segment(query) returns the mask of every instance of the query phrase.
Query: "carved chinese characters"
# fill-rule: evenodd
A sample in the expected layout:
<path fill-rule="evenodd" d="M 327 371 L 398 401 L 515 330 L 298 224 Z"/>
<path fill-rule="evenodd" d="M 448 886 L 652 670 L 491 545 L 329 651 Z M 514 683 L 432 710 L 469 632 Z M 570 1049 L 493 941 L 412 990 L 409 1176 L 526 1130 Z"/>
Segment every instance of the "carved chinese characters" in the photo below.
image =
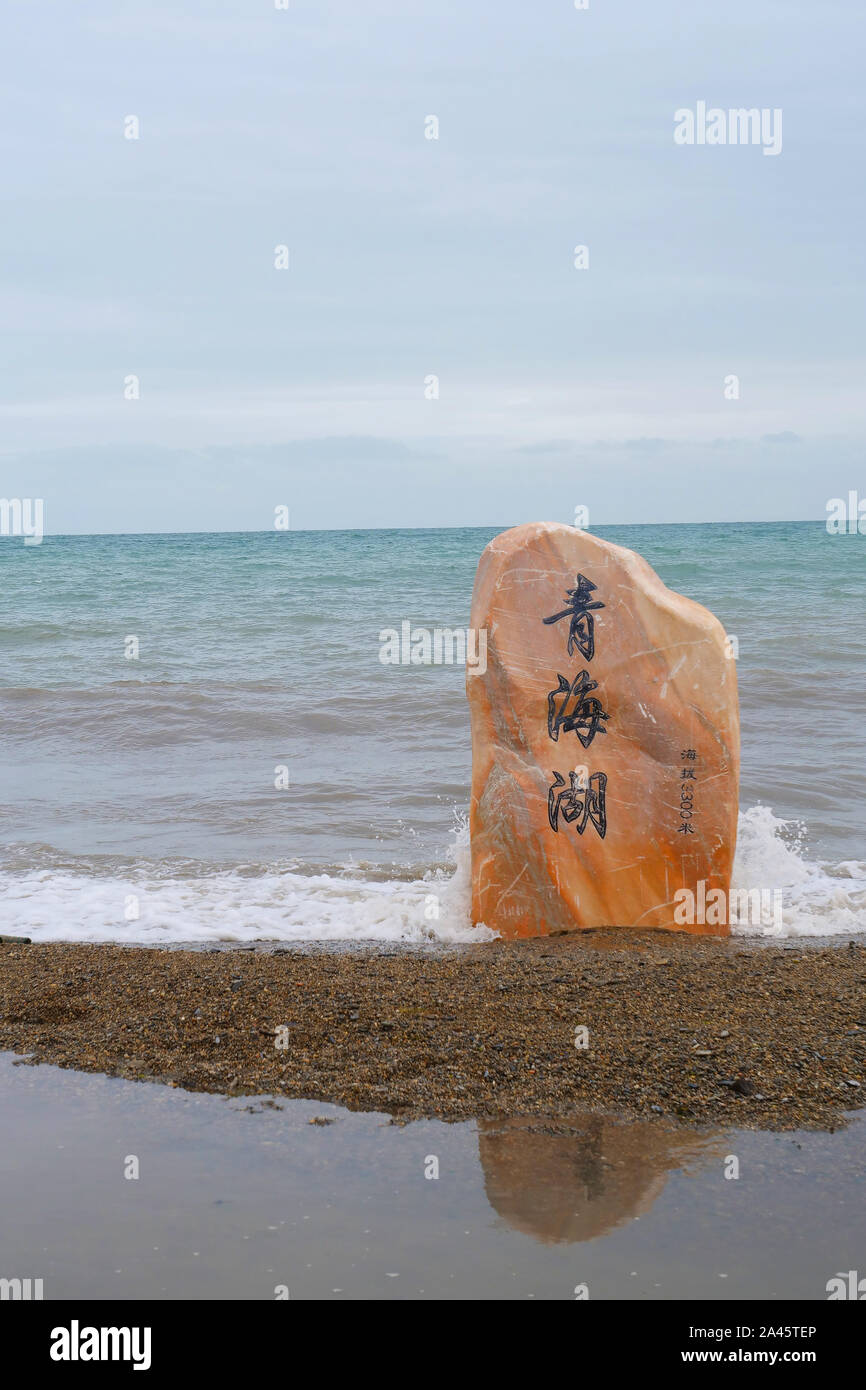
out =
<path fill-rule="evenodd" d="M 466 676 L 472 724 L 473 770 L 470 826 L 472 846 L 472 919 L 512 937 L 605 926 L 676 928 L 673 896 L 679 888 L 728 887 L 736 834 L 739 733 L 734 662 L 727 658 L 724 631 L 716 618 L 701 606 L 668 590 L 640 556 L 568 526 L 539 522 L 505 532 L 489 545 L 480 559 L 470 623 L 488 631 L 487 671 Z"/>

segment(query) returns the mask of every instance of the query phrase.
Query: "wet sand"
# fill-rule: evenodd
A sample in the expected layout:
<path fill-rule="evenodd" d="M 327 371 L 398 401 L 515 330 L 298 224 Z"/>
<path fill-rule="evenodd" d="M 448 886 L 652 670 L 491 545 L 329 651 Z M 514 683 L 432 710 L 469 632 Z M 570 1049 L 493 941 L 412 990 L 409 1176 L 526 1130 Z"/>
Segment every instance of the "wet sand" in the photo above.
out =
<path fill-rule="evenodd" d="M 764 945 L 660 933 L 596 933 L 439 951 L 168 950 L 100 945 L 0 943 L 0 1047 L 67 1068 L 163 1082 L 192 1091 L 265 1094 L 333 1102 L 353 1110 L 383 1111 L 403 1121 L 427 1116 L 450 1120 L 566 1115 L 589 1110 L 656 1122 L 762 1129 L 838 1128 L 866 1093 L 866 950 L 861 940 L 830 946 Z"/>
<path fill-rule="evenodd" d="M 430 1120 L 395 1126 L 384 1113 L 355 1114 L 316 1102 L 222 1097 L 19 1063 L 0 1054 L 0 1094 L 6 1143 L 0 1146 L 0 1177 L 4 1193 L 0 1278 L 43 1279 L 44 1299 L 276 1299 L 378 1300 L 573 1299 L 580 1284 L 594 1300 L 826 1300 L 826 1283 L 839 1271 L 862 1268 L 866 1217 L 862 1196 L 863 1119 L 854 1118 L 844 1132 L 767 1134 L 729 1130 L 694 1133 L 660 1119 L 629 1123 L 581 1113 L 552 1122 L 538 1117 L 445 1124 Z"/>

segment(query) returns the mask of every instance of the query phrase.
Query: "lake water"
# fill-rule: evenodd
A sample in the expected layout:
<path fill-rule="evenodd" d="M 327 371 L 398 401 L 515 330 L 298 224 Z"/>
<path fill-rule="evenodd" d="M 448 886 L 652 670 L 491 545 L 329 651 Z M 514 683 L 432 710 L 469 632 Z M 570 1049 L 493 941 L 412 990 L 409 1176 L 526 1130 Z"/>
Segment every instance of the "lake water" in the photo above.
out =
<path fill-rule="evenodd" d="M 472 753 L 462 665 L 383 665 L 379 633 L 391 627 L 466 628 L 477 560 L 493 529 L 49 537 L 38 547 L 0 539 L 0 715 L 3 792 L 0 802 L 0 930 L 46 939 L 170 941 L 243 940 L 470 940 L 466 831 Z M 743 751 L 737 882 L 784 890 L 783 932 L 790 934 L 843 934 L 866 929 L 866 831 L 861 769 L 866 765 L 866 564 L 862 536 L 830 536 L 821 523 L 616 527 L 597 534 L 640 551 L 669 586 L 709 606 L 737 640 Z M 442 902 L 438 923 L 424 916 L 432 877 Z M 127 658 L 129 636 L 138 640 L 138 657 Z"/>

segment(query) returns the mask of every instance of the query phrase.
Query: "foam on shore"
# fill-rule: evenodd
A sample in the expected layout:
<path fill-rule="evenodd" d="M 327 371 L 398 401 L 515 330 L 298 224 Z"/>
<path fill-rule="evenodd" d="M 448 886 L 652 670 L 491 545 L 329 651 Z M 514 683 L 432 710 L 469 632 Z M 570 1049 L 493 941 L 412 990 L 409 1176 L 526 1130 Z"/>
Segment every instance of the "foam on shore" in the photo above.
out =
<path fill-rule="evenodd" d="M 231 869 L 202 866 L 173 872 L 171 865 L 145 862 L 123 871 L 97 862 L 61 859 L 0 871 L 0 931 L 41 941 L 121 942 L 150 945 L 268 940 L 279 942 L 323 942 L 466 943 L 492 940 L 494 932 L 469 925 L 470 879 L 468 828 L 464 820 L 455 830 L 448 864 L 417 873 L 334 865 L 328 872 L 304 872 L 301 866 L 240 866 Z M 808 859 L 798 829 L 777 818 L 769 807 L 758 805 L 741 813 L 733 887 L 781 894 L 781 909 L 773 918 L 734 927 L 735 934 L 762 937 L 825 937 L 866 932 L 866 863 L 854 861 L 831 865 Z"/>

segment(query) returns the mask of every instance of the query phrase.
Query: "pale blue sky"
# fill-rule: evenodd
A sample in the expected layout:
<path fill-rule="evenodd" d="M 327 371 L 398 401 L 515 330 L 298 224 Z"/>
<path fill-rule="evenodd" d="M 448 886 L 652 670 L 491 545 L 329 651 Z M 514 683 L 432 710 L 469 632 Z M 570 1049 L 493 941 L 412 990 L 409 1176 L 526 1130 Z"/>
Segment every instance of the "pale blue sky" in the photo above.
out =
<path fill-rule="evenodd" d="M 267 0 L 46 1 L 7 0 L 2 49 L 0 289 L 4 327 L 0 381 L 0 496 L 44 496 L 48 532 L 268 529 L 276 504 L 289 504 L 295 527 L 493 524 L 572 517 L 575 504 L 589 504 L 591 523 L 823 517 L 826 498 L 865 486 L 863 409 L 863 14 L 852 1 L 740 0 L 725 4 L 595 0 L 582 12 L 569 0 L 363 0 L 292 0 L 286 12 Z M 703 100 L 712 106 L 783 109 L 783 152 L 771 159 L 757 147 L 676 146 L 673 112 Z M 290 246 L 290 270 L 274 270 L 274 246 Z M 589 245 L 589 270 L 573 269 L 574 245 Z M 139 376 L 141 400 L 124 400 L 124 378 Z M 724 378 L 739 375 L 740 400 L 725 400 Z M 439 375 L 440 399 L 424 398 L 427 375 Z M 140 120 L 140 139 L 124 139 L 126 116 Z M 427 116 L 439 117 L 439 140 L 424 139 Z"/>

